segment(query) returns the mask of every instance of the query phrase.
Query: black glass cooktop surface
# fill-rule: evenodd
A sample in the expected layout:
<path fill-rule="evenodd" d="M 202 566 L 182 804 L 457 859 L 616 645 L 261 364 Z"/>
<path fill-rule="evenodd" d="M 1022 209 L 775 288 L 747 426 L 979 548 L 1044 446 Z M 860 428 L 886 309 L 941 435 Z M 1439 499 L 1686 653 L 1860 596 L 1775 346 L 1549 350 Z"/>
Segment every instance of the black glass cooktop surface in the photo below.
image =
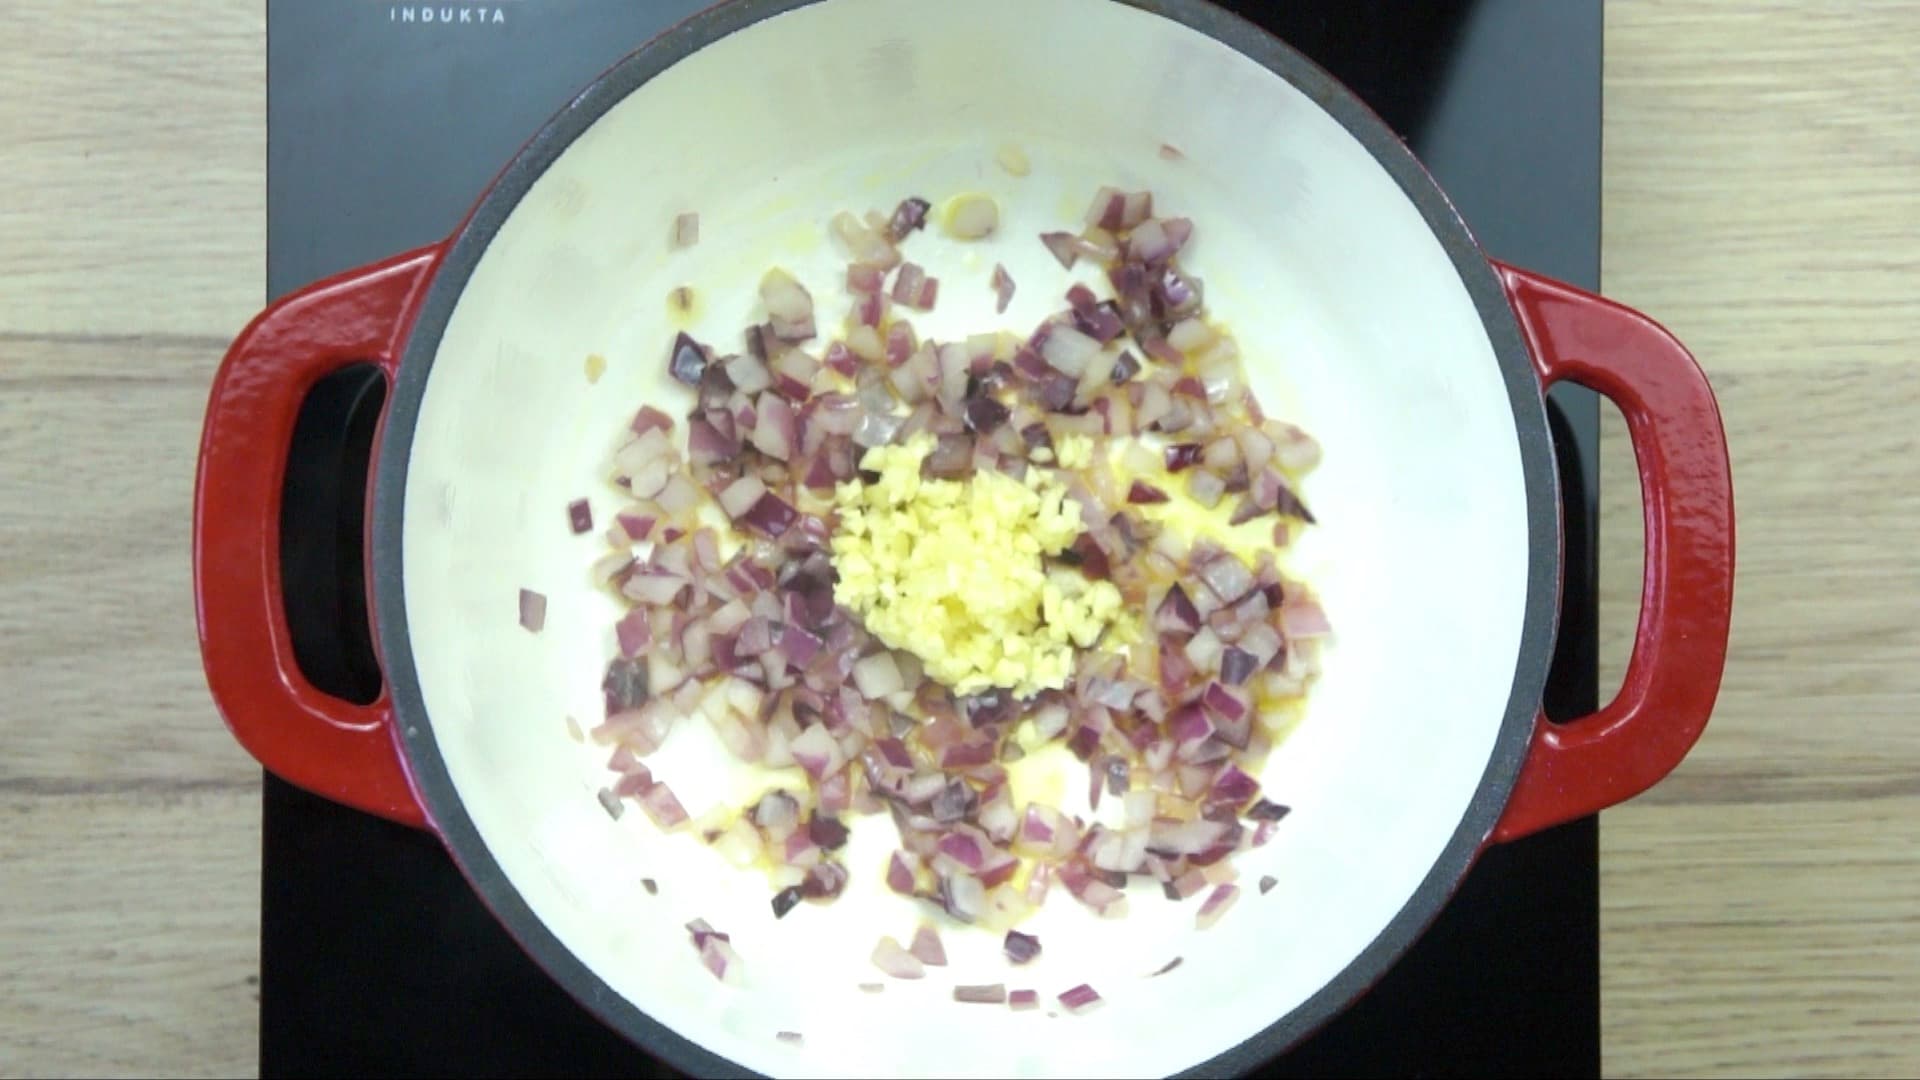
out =
<path fill-rule="evenodd" d="M 379 0 L 268 0 L 268 295 L 278 296 L 325 275 L 443 237 L 522 142 L 586 81 L 661 28 L 704 5 L 693 0 L 505 0 L 422 4 Z M 589 1016 L 528 960 L 499 928 L 433 838 L 317 799 L 269 777 L 265 788 L 260 1063 L 262 1075 L 675 1076 Z M 1600 0 L 1423 0 L 1290 0 L 1231 4 L 1332 70 L 1411 142 L 1492 255 L 1589 287 L 1599 284 Z M 1266 1070 L 1276 1076 L 1599 1075 L 1597 824 L 1591 819 L 1488 852 L 1428 933 L 1364 999 Z M 313 681 L 350 697 L 378 690 L 361 603 L 359 487 L 382 388 L 363 371 L 332 378 L 316 390 L 296 435 L 284 553 L 297 650 Z M 1555 716 L 1589 711 L 1595 702 L 1594 603 L 1597 401 L 1579 388 L 1559 387 L 1550 400 L 1565 492 L 1567 567 L 1561 642 L 1547 695 Z"/>

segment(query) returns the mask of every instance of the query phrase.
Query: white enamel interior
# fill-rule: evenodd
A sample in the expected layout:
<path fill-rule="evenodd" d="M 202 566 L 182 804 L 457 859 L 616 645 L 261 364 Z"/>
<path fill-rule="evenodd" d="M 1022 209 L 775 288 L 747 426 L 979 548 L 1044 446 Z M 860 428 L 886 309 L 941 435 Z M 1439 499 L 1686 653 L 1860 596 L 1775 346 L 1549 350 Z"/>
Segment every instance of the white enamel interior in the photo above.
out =
<path fill-rule="evenodd" d="M 1406 902 L 1460 821 L 1490 756 L 1514 674 L 1529 557 L 1519 445 L 1492 347 L 1455 270 L 1415 209 L 1357 142 L 1299 91 L 1224 45 L 1158 16 L 1101 0 L 830 0 L 759 23 L 688 56 L 607 113 L 543 175 L 493 239 L 454 312 L 425 391 L 405 494 L 404 573 L 411 642 L 432 728 L 459 796 L 492 854 L 537 916 L 617 993 L 694 1042 L 759 1072 L 799 1075 L 1159 1075 L 1204 1062 L 1288 1013 L 1340 972 Z M 1327 453 L 1303 493 L 1320 518 L 1290 562 L 1319 588 L 1340 634 L 1305 720 L 1261 777 L 1270 793 L 1296 808 L 1271 844 L 1241 859 L 1245 896 L 1214 930 L 1193 931 L 1193 909 L 1143 891 L 1125 921 L 1100 922 L 1058 891 L 1032 925 L 1046 951 L 1030 968 L 1009 969 L 993 936 L 948 928 L 952 966 L 873 996 L 855 984 L 881 978 L 866 959 L 879 933 L 907 939 L 924 913 L 879 883 L 893 826 L 881 818 L 857 826 L 847 896 L 774 922 L 760 873 L 732 868 L 690 836 L 661 837 L 637 810 L 614 824 L 595 801 L 606 751 L 570 739 L 563 717 L 594 723 L 616 606 L 587 581 L 601 538 L 569 534 L 565 503 L 588 494 L 602 524 L 617 502 L 603 480 L 606 459 L 638 404 L 684 413 L 688 396 L 664 378 L 667 291 L 690 284 L 702 299 L 695 335 L 734 347 L 763 269 L 778 262 L 803 279 L 832 325 L 842 311 L 841 262 L 823 228 L 836 209 L 890 208 L 900 197 L 985 190 L 1003 207 L 1000 237 L 973 247 L 920 233 L 907 252 L 942 280 L 938 312 L 915 322 L 943 338 L 998 325 L 1030 330 L 1068 283 L 1034 235 L 1076 222 L 1099 183 L 1154 190 L 1157 205 L 1195 219 L 1198 239 L 1183 259 L 1205 279 L 1211 308 L 1238 334 L 1263 403 L 1318 435 Z M 656 768 L 697 814 L 729 790 L 697 721 L 680 725 Z M 741 986 L 721 986 L 699 965 L 682 924 L 699 915 L 730 934 L 746 965 Z M 1032 1013 L 950 1003 L 956 982 L 1037 988 L 1048 1008 Z M 1054 995 L 1084 980 L 1108 998 L 1096 1012 L 1052 1017 Z M 1005 318 L 994 317 L 988 275 L 1002 261 L 1022 287 Z M 698 247 L 669 254 L 669 221 L 688 208 L 702 215 Z M 550 598 L 544 634 L 515 624 L 521 586 Z M 1006 141 L 1025 149 L 1032 175 L 1015 179 L 993 163 Z M 589 352 L 609 360 L 596 386 L 582 372 Z M 1251 887 L 1265 873 L 1280 879 L 1269 896 Z M 1144 978 L 1178 954 L 1178 971 Z"/>

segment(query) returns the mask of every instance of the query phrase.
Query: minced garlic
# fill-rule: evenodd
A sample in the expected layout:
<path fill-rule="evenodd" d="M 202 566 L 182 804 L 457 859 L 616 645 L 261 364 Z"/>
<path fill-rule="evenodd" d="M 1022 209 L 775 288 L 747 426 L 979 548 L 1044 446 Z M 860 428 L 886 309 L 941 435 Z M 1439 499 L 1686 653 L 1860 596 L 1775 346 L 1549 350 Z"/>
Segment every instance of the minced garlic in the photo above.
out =
<path fill-rule="evenodd" d="M 999 686 L 1022 696 L 1064 687 L 1071 675 L 1074 648 L 1091 648 L 1122 615 L 1122 598 L 1112 583 L 1090 581 L 1076 571 L 1046 568 L 1042 559 L 1066 550 L 1083 530 L 1079 506 L 1050 471 L 1030 469 L 1023 482 L 989 469 L 965 481 L 921 478 L 921 464 L 934 448 L 935 438 L 923 433 L 902 445 L 871 448 L 861 459 L 861 469 L 879 475 L 871 484 L 856 480 L 840 484 L 833 497 L 840 519 L 832 541 L 837 601 L 860 616 L 866 629 L 888 646 L 919 655 L 929 676 L 965 695 Z"/>

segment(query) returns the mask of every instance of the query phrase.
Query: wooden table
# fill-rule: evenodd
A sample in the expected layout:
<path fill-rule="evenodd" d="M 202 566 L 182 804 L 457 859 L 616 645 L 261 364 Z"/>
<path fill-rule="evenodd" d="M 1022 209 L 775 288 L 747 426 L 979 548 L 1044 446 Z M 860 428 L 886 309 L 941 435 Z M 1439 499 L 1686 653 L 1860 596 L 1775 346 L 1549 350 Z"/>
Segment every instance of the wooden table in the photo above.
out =
<path fill-rule="evenodd" d="M 1605 290 L 1664 321 L 1695 349 L 1715 381 L 1730 429 L 1740 512 L 1740 567 L 1731 661 L 1714 724 L 1687 764 L 1652 794 L 1603 817 L 1603 980 L 1606 1071 L 1613 1075 L 1912 1075 L 1920 1065 L 1920 394 L 1920 128 L 1913 113 L 1920 5 L 1621 0 L 1606 8 Z M 264 18 L 258 1 L 7 0 L 0 8 L 7 57 L 0 125 L 0 827 L 0 1074 L 249 1074 L 255 1070 L 259 774 L 221 727 L 202 684 L 189 589 L 189 498 L 204 395 L 224 345 L 263 301 Z M 1640 533 L 1632 460 L 1618 423 L 1609 426 L 1603 472 L 1603 686 L 1617 683 L 1636 610 Z"/>

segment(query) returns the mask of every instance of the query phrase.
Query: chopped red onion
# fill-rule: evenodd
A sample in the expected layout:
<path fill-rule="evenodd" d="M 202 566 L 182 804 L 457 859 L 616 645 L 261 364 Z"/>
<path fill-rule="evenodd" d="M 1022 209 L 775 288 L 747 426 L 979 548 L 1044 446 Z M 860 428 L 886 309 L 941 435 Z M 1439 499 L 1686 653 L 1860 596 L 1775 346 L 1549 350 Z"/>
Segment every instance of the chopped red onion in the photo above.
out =
<path fill-rule="evenodd" d="M 1160 968 L 1154 972 L 1148 977 L 1155 977 L 1169 973 L 1179 967 L 1183 962 L 1183 957 L 1176 956 Z"/>
<path fill-rule="evenodd" d="M 1263 798 L 1247 811 L 1247 816 L 1254 820 L 1276 822 L 1286 817 L 1290 812 L 1290 807 L 1272 802 Z"/>
<path fill-rule="evenodd" d="M 548 599 L 542 594 L 522 587 L 519 591 L 519 624 L 528 631 L 538 633 L 543 629 Z"/>
<path fill-rule="evenodd" d="M 1242 806 L 1258 794 L 1259 786 L 1257 781 L 1235 765 L 1228 765 L 1214 781 L 1210 794 L 1210 800 L 1222 802 L 1235 807 Z"/>
<path fill-rule="evenodd" d="M 618 822 L 624 812 L 624 804 L 619 796 L 614 793 L 610 788 L 602 787 L 597 794 L 597 798 L 600 804 L 611 819 Z"/>
<path fill-rule="evenodd" d="M 1102 998 L 1090 985 L 1080 984 L 1058 995 L 1058 1000 L 1070 1012 L 1078 1014 L 1091 1010 L 1101 1003 Z"/>
<path fill-rule="evenodd" d="M 816 781 L 838 771 L 847 762 L 841 747 L 824 725 L 817 724 L 807 728 L 790 742 L 789 749 L 796 763 Z"/>
<path fill-rule="evenodd" d="M 656 826 L 663 830 L 669 830 L 685 822 L 689 818 L 686 811 L 669 787 L 663 782 L 656 782 L 640 794 L 640 805 Z"/>
<path fill-rule="evenodd" d="M 803 1037 L 800 1033 L 792 1031 L 780 1031 L 776 1033 L 776 1038 L 780 1041 L 795 1045 L 802 1045 L 804 1041 Z"/>
<path fill-rule="evenodd" d="M 1015 1011 L 1025 1011 L 1037 1009 L 1039 1005 L 1039 999 L 1038 992 L 1030 989 L 1012 990 L 1008 996 L 1008 1006 Z"/>
<path fill-rule="evenodd" d="M 909 197 L 898 204 L 888 224 L 888 237 L 897 244 L 912 232 L 924 227 L 926 216 L 930 206 L 927 200 L 917 197 Z"/>
<path fill-rule="evenodd" d="M 1332 629 L 1323 609 L 1313 601 L 1293 600 L 1280 608 L 1280 630 L 1289 639 L 1301 639 L 1324 636 L 1331 633 Z"/>
<path fill-rule="evenodd" d="M 1157 504 L 1169 502 L 1169 496 L 1164 490 L 1140 480 L 1133 480 L 1126 500 L 1131 504 Z"/>
<path fill-rule="evenodd" d="M 891 653 L 881 650 L 861 659 L 853 666 L 853 679 L 863 696 L 871 700 L 885 697 L 904 689 L 904 681 Z"/>
<path fill-rule="evenodd" d="M 917 929 L 909 949 L 912 955 L 928 966 L 947 966 L 947 956 L 937 930 L 930 925 L 923 924 Z"/>
<path fill-rule="evenodd" d="M 785 791 L 777 789 L 766 794 L 755 805 L 751 814 L 754 825 L 764 829 L 777 829 L 790 828 L 798 822 L 800 809 L 797 800 Z"/>
<path fill-rule="evenodd" d="M 1248 714 L 1249 703 L 1242 699 L 1237 692 L 1217 681 L 1208 685 L 1202 699 L 1205 706 L 1225 720 L 1239 720 Z"/>
<path fill-rule="evenodd" d="M 773 493 L 765 493 L 740 520 L 741 524 L 770 538 L 777 539 L 784 535 L 799 518 L 798 511 L 789 503 Z"/>
<path fill-rule="evenodd" d="M 986 900 L 985 887 L 980 880 L 968 874 L 947 874 L 940 879 L 940 897 L 948 913 L 965 922 L 972 922 L 984 912 Z"/>
<path fill-rule="evenodd" d="M 1199 567 L 1199 576 L 1225 605 L 1236 602 L 1253 590 L 1255 583 L 1252 572 L 1237 557 L 1224 553 Z"/>
<path fill-rule="evenodd" d="M 737 521 L 744 517 L 767 493 L 767 487 L 757 476 L 747 475 L 739 478 L 719 493 L 719 504 L 729 518 Z"/>
<path fill-rule="evenodd" d="M 1075 328 L 1060 324 L 1047 324 L 1035 337 L 1039 339 L 1034 343 L 1046 363 L 1057 371 L 1077 379 L 1084 373 L 1092 360 L 1100 351 L 1100 343 Z"/>
<path fill-rule="evenodd" d="M 615 625 L 616 636 L 620 652 L 623 657 L 635 657 L 641 655 L 651 643 L 652 637 L 651 625 L 644 608 L 633 608 Z"/>
<path fill-rule="evenodd" d="M 886 878 L 889 888 L 903 895 L 912 895 L 915 890 L 915 873 L 907 861 L 912 856 L 896 850 L 890 858 Z"/>
<path fill-rule="evenodd" d="M 1194 442 L 1168 445 L 1165 451 L 1165 464 L 1168 472 L 1179 472 L 1188 468 L 1201 459 L 1202 447 Z"/>
<path fill-rule="evenodd" d="M 1064 268 L 1071 269 L 1078 257 L 1079 247 L 1073 234 L 1063 231 L 1043 232 L 1039 238 Z"/>
<path fill-rule="evenodd" d="M 1247 651 L 1237 644 L 1223 649 L 1220 665 L 1221 682 L 1235 687 L 1244 685 L 1255 671 L 1261 666 L 1254 654 Z"/>
<path fill-rule="evenodd" d="M 967 1003 L 1001 1004 L 1007 1002 L 1007 991 L 1004 984 L 991 984 L 987 985 L 959 985 L 954 988 L 953 997 L 956 1002 Z"/>
<path fill-rule="evenodd" d="M 1103 185 L 1096 193 L 1084 217 L 1085 224 L 1109 230 L 1122 228 L 1127 205 L 1127 195 L 1115 188 Z"/>
<path fill-rule="evenodd" d="M 922 310 L 927 310 L 932 304 L 921 304 L 922 290 L 929 279 L 925 273 L 924 269 L 911 261 L 902 263 L 897 273 L 890 295 L 895 302 Z"/>
<path fill-rule="evenodd" d="M 756 449 L 777 460 L 786 461 L 791 460 L 798 438 L 795 414 L 786 400 L 772 394 L 761 394 L 756 404 L 757 421 L 751 440 Z"/>
<path fill-rule="evenodd" d="M 1231 824 L 1203 819 L 1181 822 L 1156 820 L 1150 827 L 1147 847 L 1149 851 L 1162 856 L 1175 856 L 1200 854 L 1219 844 L 1229 831 Z"/>
<path fill-rule="evenodd" d="M 770 361 L 769 365 L 773 378 L 773 389 L 784 397 L 794 401 L 803 401 L 808 397 L 813 380 L 822 363 L 804 350 L 796 348 L 782 351 Z"/>
<path fill-rule="evenodd" d="M 571 531 L 576 535 L 585 533 L 593 529 L 593 519 L 589 499 L 581 498 L 570 502 L 567 507 Z"/>
<path fill-rule="evenodd" d="M 853 442 L 860 447 L 868 449 L 890 443 L 900 431 L 904 424 L 904 418 L 882 413 L 867 413 L 861 420 L 852 437 Z"/>
<path fill-rule="evenodd" d="M 806 289 L 785 271 L 776 268 L 765 275 L 759 284 L 759 294 L 769 313 L 771 325 L 776 336 L 785 341 L 802 341 L 813 337 L 815 332 L 813 301 Z"/>
<path fill-rule="evenodd" d="M 1010 962 L 1016 965 L 1024 965 L 1039 955 L 1042 950 L 1040 941 L 1037 937 L 1009 929 L 1003 943 L 1003 950 Z"/>
<path fill-rule="evenodd" d="M 695 212 L 681 212 L 676 216 L 672 235 L 673 248 L 686 248 L 695 245 L 699 238 L 699 215 Z"/>
<path fill-rule="evenodd" d="M 943 835 L 938 842 L 937 847 L 940 853 L 954 860 L 970 871 L 978 871 L 984 863 L 985 857 L 983 847 L 976 838 L 965 833 L 956 832 Z"/>
<path fill-rule="evenodd" d="M 996 299 L 996 313 L 1004 313 L 1015 293 L 1015 283 L 1003 264 L 996 263 L 991 280 Z"/>
<path fill-rule="evenodd" d="M 871 954 L 871 961 L 882 971 L 893 978 L 909 980 L 924 978 L 925 967 L 922 961 L 904 948 L 892 936 L 882 936 Z"/>
<path fill-rule="evenodd" d="M 1196 915 L 1196 925 L 1198 929 L 1204 930 L 1213 927 L 1237 899 L 1239 891 L 1237 886 L 1230 884 L 1222 884 L 1216 886 L 1203 902 Z"/>
<path fill-rule="evenodd" d="M 748 395 L 755 395 L 773 385 L 773 377 L 767 366 L 766 361 L 749 354 L 743 354 L 728 359 L 722 367 L 737 392 Z"/>
<path fill-rule="evenodd" d="M 735 968 L 740 958 L 723 935 L 713 934 L 708 936 L 697 946 L 704 966 L 718 979 L 726 981 L 730 972 Z"/>
<path fill-rule="evenodd" d="M 708 358 L 704 349 L 687 333 L 679 332 L 671 347 L 669 359 L 669 372 L 673 378 L 689 386 L 698 386 L 708 364 Z"/>

